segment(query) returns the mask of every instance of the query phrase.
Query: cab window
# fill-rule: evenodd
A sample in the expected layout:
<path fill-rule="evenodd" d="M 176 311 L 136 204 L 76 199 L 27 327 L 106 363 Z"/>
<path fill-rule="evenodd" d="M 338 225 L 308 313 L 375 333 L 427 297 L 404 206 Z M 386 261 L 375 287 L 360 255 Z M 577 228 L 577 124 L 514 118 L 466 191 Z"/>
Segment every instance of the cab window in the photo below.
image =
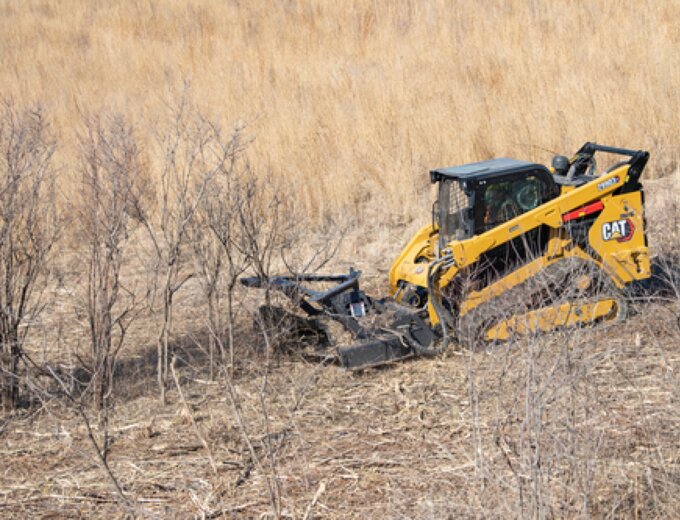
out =
<path fill-rule="evenodd" d="M 485 187 L 482 198 L 483 204 L 483 221 L 481 226 L 483 231 L 490 229 L 535 208 L 550 199 L 552 194 L 549 185 L 542 179 L 535 175 L 529 175 L 524 177 L 491 181 Z"/>

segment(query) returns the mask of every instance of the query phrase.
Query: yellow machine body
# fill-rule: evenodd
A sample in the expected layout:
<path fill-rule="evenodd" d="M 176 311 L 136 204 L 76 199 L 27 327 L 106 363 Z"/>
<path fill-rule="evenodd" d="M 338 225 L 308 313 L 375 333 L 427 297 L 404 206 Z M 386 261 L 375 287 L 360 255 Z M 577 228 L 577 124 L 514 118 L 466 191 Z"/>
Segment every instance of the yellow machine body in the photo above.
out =
<path fill-rule="evenodd" d="M 549 267 L 569 259 L 574 259 L 592 266 L 606 277 L 612 287 L 620 289 L 634 281 L 650 277 L 650 262 L 645 231 L 643 192 L 638 179 L 648 157 L 647 152 L 618 149 L 587 143 L 576 157 L 592 157 L 595 151 L 623 151 L 632 157 L 630 161 L 615 166 L 600 176 L 592 175 L 565 180 L 560 179 L 554 168 L 546 169 L 557 180 L 556 187 L 559 191 L 550 199 L 491 228 L 461 239 L 441 240 L 439 222 L 435 221 L 419 230 L 403 250 L 390 269 L 389 278 L 391 296 L 401 303 L 412 303 L 415 294 L 415 304 L 426 302 L 431 326 L 435 326 L 442 320 L 436 304 L 441 303 L 457 282 L 458 302 L 454 314 L 461 318 L 483 304 L 491 302 L 536 276 Z M 506 316 L 481 331 L 485 339 L 507 339 L 512 332 L 547 331 L 559 326 L 581 324 L 617 316 L 619 302 L 605 295 L 591 301 L 565 302 L 531 310 L 520 315 Z M 471 272 L 485 254 L 522 237 L 535 236 L 539 227 L 544 237 L 539 253 L 526 258 L 512 258 L 512 266 L 485 285 L 461 289 L 458 280 L 463 274 Z M 447 259 L 435 280 L 429 280 L 434 263 L 442 264 Z M 579 225 L 581 236 L 575 240 L 573 229 Z M 437 182 L 446 182 L 448 171 L 444 171 Z M 457 180 L 468 180 L 462 173 Z"/>

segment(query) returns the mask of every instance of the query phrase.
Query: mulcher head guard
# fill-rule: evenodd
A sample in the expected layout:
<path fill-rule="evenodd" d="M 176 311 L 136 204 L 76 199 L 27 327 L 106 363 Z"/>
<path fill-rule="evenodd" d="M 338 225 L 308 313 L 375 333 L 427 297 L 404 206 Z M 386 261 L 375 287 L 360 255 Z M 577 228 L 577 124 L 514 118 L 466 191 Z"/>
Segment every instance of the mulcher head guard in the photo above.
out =
<path fill-rule="evenodd" d="M 282 292 L 299 308 L 303 316 L 285 311 L 279 307 L 267 306 L 261 308 L 261 314 L 265 321 L 271 324 L 275 323 L 303 341 L 305 337 L 316 337 L 318 347 L 334 354 L 341 365 L 353 370 L 377 366 L 403 359 L 428 351 L 436 338 L 423 318 L 423 311 L 402 305 L 390 299 L 375 300 L 364 293 L 359 286 L 360 272 L 350 268 L 349 274 L 320 275 L 306 274 L 294 276 L 277 276 L 264 280 L 258 277 L 247 277 L 240 280 L 244 286 L 254 288 L 268 288 Z M 356 339 L 352 345 L 335 346 L 327 325 L 330 319 L 339 323 Z M 330 283 L 336 284 L 326 289 L 314 289 L 310 286 Z"/>

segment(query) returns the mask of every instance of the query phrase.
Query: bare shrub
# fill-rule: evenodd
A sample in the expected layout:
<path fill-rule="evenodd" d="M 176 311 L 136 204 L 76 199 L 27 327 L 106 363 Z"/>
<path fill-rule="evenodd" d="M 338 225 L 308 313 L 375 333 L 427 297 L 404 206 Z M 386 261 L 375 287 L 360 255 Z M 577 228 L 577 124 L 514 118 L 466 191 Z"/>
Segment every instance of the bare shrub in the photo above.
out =
<path fill-rule="evenodd" d="M 261 179 L 252 174 L 249 166 L 247 170 L 248 181 L 242 184 L 236 214 L 240 235 L 237 246 L 249 263 L 254 274 L 265 280 L 270 277 L 273 263 L 286 250 L 294 247 L 301 223 L 298 219 L 284 183 L 265 178 Z"/>
<path fill-rule="evenodd" d="M 677 392 L 677 385 L 660 381 L 637 355 L 641 346 L 640 331 L 631 336 L 634 323 L 614 322 L 594 326 L 565 328 L 548 334 L 529 334 L 523 337 L 515 337 L 491 349 L 492 362 L 474 351 L 466 355 L 471 429 L 470 447 L 474 457 L 473 480 L 468 504 L 471 510 L 482 516 L 502 516 L 539 518 L 612 515 L 665 517 L 675 506 L 669 498 L 677 475 L 670 462 L 667 436 L 652 419 L 668 421 L 665 413 L 647 408 L 648 396 L 639 388 L 643 379 L 650 392 Z M 573 299 L 574 303 L 612 296 L 605 273 L 583 271 L 583 265 L 563 261 L 557 270 L 539 272 L 532 284 L 532 290 L 521 293 L 510 291 L 496 303 L 496 309 L 506 309 L 499 319 L 508 319 L 531 309 L 531 295 L 537 292 L 554 296 L 559 304 Z M 592 277 L 596 294 L 579 288 L 577 283 L 586 273 Z M 657 450 L 637 452 L 635 459 L 627 450 L 650 442 L 657 446 Z M 635 314 L 630 322 L 643 320 L 647 327 L 654 320 Z M 661 357 L 667 357 L 662 340 L 655 347 Z M 631 479 L 635 479 L 635 490 L 630 490 Z M 651 312 L 640 307 L 639 312 Z"/>
<path fill-rule="evenodd" d="M 157 196 L 158 204 L 153 212 L 139 213 L 152 245 L 149 272 L 149 306 L 155 322 L 158 359 L 157 364 L 157 376 L 161 401 L 165 403 L 165 395 L 169 372 L 169 347 L 173 326 L 174 299 L 176 294 L 195 274 L 187 262 L 188 258 L 187 243 L 192 222 L 205 195 L 211 180 L 224 162 L 213 156 L 214 149 L 212 137 L 213 130 L 207 122 L 188 106 L 185 93 L 167 124 L 157 130 L 159 156 L 157 158 Z"/>
<path fill-rule="evenodd" d="M 47 281 L 45 269 L 58 236 L 58 227 L 55 203 L 55 170 L 52 158 L 56 145 L 43 111 L 40 107 L 22 110 L 6 101 L 0 109 L 0 225 L 0 371 L 2 375 L 0 382 L 0 399 L 5 410 L 16 408 L 19 397 L 18 378 L 23 345 L 30 327 L 24 327 L 42 311 L 44 302 L 41 297 Z"/>
<path fill-rule="evenodd" d="M 245 171 L 240 163 L 240 156 L 246 145 L 242 128 L 236 127 L 230 137 L 224 137 L 220 128 L 212 122 L 209 139 L 213 154 L 216 174 L 210 178 L 208 187 L 189 230 L 194 262 L 198 273 L 204 300 L 208 308 L 207 321 L 209 332 L 208 344 L 210 363 L 210 378 L 214 379 L 215 351 L 219 347 L 221 363 L 227 363 L 231 371 L 234 364 L 234 328 L 235 306 L 234 294 L 237 287 L 239 277 L 249 267 L 249 262 L 239 244 L 241 234 L 239 230 L 238 209 L 242 202 L 244 192 L 243 185 L 249 181 Z"/>
<path fill-rule="evenodd" d="M 108 420 L 101 424 L 99 435 L 88 414 L 86 404 L 70 390 L 60 374 L 47 364 L 46 372 L 57 385 L 57 392 L 53 393 L 43 387 L 34 385 L 33 388 L 38 396 L 43 402 L 44 407 L 48 414 L 51 414 L 50 406 L 46 404 L 55 397 L 61 398 L 59 402 L 68 406 L 74 410 L 81 421 L 87 434 L 87 439 L 94 452 L 94 457 L 89 457 L 103 472 L 115 491 L 118 501 L 124 509 L 129 510 L 131 505 L 130 499 L 125 493 L 118 479 L 112 470 L 108 460 L 109 444 L 109 429 Z"/>
<path fill-rule="evenodd" d="M 77 206 L 80 224 L 79 235 L 85 248 L 84 255 L 86 262 L 86 295 L 84 303 L 88 320 L 91 361 L 91 379 L 93 402 L 97 409 L 105 410 L 111 392 L 115 361 L 124 343 L 128 329 L 138 313 L 140 307 L 134 289 L 122 279 L 122 269 L 127 258 L 130 236 L 140 219 L 141 209 L 140 202 L 146 185 L 142 171 L 142 164 L 136 138 L 132 128 L 122 117 L 104 118 L 86 118 L 84 132 L 80 138 L 81 161 L 80 176 L 82 185 Z"/>
<path fill-rule="evenodd" d="M 217 147 L 214 156 L 219 165 L 215 170 L 216 174 L 210 178 L 208 187 L 190 228 L 194 260 L 208 309 L 209 344 L 211 364 L 214 357 L 215 346 L 219 348 L 221 360 L 232 374 L 235 364 L 235 327 L 237 315 L 243 307 L 239 279 L 248 270 L 263 281 L 265 303 L 270 301 L 270 292 L 268 282 L 274 269 L 279 272 L 291 267 L 285 257 L 287 252 L 293 251 L 299 256 L 298 248 L 305 245 L 301 235 L 308 233 L 305 223 L 297 213 L 291 190 L 285 183 L 271 181 L 255 173 L 242 153 L 246 145 L 242 129 L 237 128 L 228 138 L 224 138 L 219 128 L 212 124 L 211 146 Z M 327 255 L 319 262 L 320 251 L 315 252 L 306 268 L 316 259 L 317 266 L 328 261 L 331 255 Z M 260 315 L 250 309 L 251 318 L 258 322 Z M 332 240 L 324 243 L 323 250 L 337 243 Z M 268 330 L 257 325 L 256 331 Z"/>

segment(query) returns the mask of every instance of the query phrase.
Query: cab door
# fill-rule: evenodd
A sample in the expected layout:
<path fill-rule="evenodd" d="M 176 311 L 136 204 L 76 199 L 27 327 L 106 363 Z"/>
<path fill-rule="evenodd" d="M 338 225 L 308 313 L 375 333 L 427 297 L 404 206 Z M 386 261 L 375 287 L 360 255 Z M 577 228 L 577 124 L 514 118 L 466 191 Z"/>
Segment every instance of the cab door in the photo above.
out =
<path fill-rule="evenodd" d="M 475 234 L 479 235 L 539 206 L 552 199 L 556 195 L 557 190 L 551 176 L 543 171 L 527 171 L 477 181 L 475 192 Z M 484 283 L 490 283 L 545 252 L 550 231 L 543 225 L 513 239 L 503 243 L 481 255 L 479 262 L 475 269 L 483 279 Z"/>

